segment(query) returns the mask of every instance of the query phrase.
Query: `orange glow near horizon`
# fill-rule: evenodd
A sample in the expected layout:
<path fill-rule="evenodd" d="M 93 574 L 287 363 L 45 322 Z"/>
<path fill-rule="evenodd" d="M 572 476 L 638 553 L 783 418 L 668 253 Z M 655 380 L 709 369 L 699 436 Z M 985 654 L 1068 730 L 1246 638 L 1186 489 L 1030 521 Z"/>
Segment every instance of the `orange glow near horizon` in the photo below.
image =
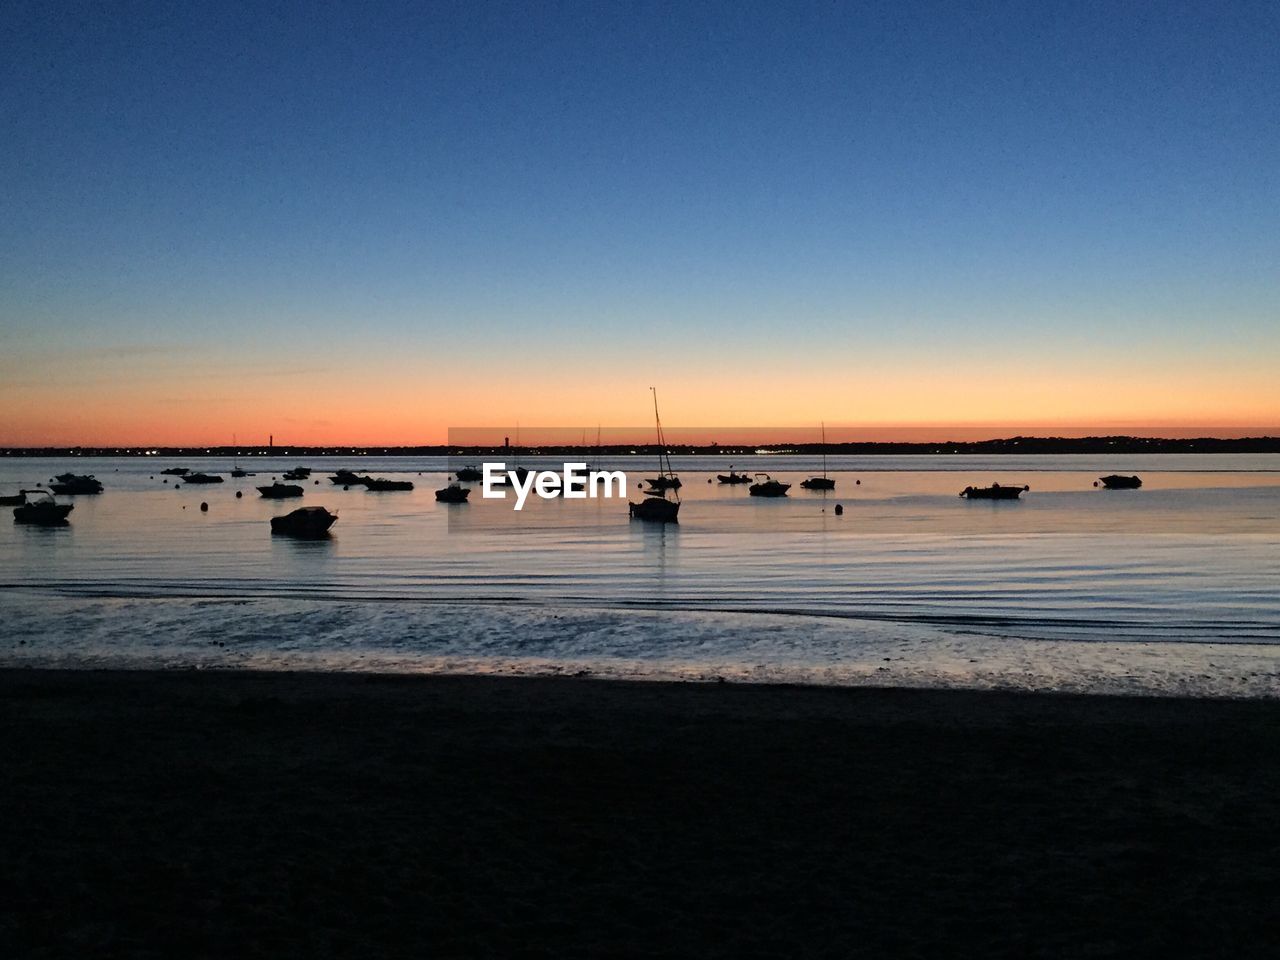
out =
<path fill-rule="evenodd" d="M 145 378 L 64 376 L 0 383 L 0 446 L 188 446 L 265 445 L 272 435 L 277 445 L 432 445 L 449 443 L 451 429 L 486 427 L 513 437 L 519 424 L 524 445 L 544 442 L 530 432 L 536 425 L 555 425 L 594 443 L 595 427 L 625 425 L 641 432 L 618 442 L 643 442 L 653 429 L 649 381 L 618 376 L 519 375 L 514 371 L 470 379 L 458 373 L 420 377 L 355 370 L 344 376 L 319 378 L 227 373 L 198 378 L 159 374 Z M 663 421 L 672 442 L 815 442 L 820 421 L 826 421 L 828 441 L 868 439 L 929 441 L 1023 435 L 1139 434 L 1173 436 L 1275 435 L 1280 429 L 1280 403 L 1268 377 L 1244 371 L 1151 372 L 1121 380 L 1105 372 L 1081 377 L 1034 370 L 1019 374 L 958 368 L 902 373 L 861 369 L 841 378 L 830 371 L 776 371 L 766 380 L 755 373 L 711 375 L 688 371 L 657 381 Z"/>

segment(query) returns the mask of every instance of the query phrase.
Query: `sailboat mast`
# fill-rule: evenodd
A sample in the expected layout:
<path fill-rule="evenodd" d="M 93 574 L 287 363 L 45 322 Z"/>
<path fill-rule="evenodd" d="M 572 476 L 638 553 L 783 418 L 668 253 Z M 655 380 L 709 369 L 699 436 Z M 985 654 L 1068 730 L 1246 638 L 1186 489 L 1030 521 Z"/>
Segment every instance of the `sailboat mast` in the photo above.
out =
<path fill-rule="evenodd" d="M 823 467 L 823 478 L 827 479 L 827 460 L 825 434 L 825 422 L 822 422 L 821 428 L 822 432 L 822 445 Z"/>

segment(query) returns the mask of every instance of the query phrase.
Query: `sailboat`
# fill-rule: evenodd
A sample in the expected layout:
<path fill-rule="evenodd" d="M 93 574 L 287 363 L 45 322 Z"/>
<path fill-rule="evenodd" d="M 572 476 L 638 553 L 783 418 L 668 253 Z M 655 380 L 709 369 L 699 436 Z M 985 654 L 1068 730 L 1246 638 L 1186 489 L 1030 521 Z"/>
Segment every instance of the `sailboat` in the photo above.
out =
<path fill-rule="evenodd" d="M 237 453 L 233 460 L 233 467 L 229 475 L 234 478 L 242 478 L 256 475 L 244 469 L 238 463 L 238 449 Z M 233 446 L 237 446 L 237 441 L 233 433 Z"/>
<path fill-rule="evenodd" d="M 656 396 L 656 388 L 651 387 L 654 400 L 656 430 L 659 449 L 659 463 L 658 480 L 661 484 L 650 479 L 651 490 L 647 491 L 644 499 L 640 503 L 629 502 L 629 517 L 658 522 L 671 523 L 678 522 L 680 503 L 678 491 L 679 480 L 674 474 L 666 448 L 664 433 L 661 425 Z M 674 500 L 668 500 L 665 493 L 669 489 L 673 490 Z"/>
<path fill-rule="evenodd" d="M 801 482 L 801 488 L 812 490 L 833 490 L 835 486 L 835 480 L 827 477 L 825 429 L 825 423 L 822 424 L 823 473 L 821 477 L 811 477 Z"/>

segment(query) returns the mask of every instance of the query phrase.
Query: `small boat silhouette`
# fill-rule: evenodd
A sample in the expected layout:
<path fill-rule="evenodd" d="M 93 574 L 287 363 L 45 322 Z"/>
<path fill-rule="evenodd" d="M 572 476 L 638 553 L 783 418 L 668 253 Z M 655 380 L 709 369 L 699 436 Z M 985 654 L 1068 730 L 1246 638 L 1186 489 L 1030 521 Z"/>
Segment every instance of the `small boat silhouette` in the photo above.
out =
<path fill-rule="evenodd" d="M 405 481 L 391 480 L 383 478 L 374 479 L 366 476 L 362 481 L 368 490 L 376 492 L 403 491 L 410 491 L 414 489 L 414 484 L 409 481 Z"/>
<path fill-rule="evenodd" d="M 1136 489 L 1142 487 L 1142 480 L 1137 476 L 1109 475 L 1098 479 L 1100 480 L 1093 485 L 1097 487 L 1100 482 L 1105 489 Z"/>
<path fill-rule="evenodd" d="M 224 483 L 224 477 L 214 474 L 208 474 L 201 472 L 187 474 L 183 479 L 183 482 L 189 484 L 205 484 Z"/>
<path fill-rule="evenodd" d="M 281 499 L 302 497 L 304 492 L 301 486 L 274 482 L 269 486 L 261 486 L 257 487 L 262 497 L 269 499 Z"/>
<path fill-rule="evenodd" d="M 753 496 L 766 497 L 784 497 L 792 485 L 774 480 L 767 474 L 756 474 L 757 481 L 749 487 L 749 494 Z M 763 480 L 758 479 L 763 476 Z"/>
<path fill-rule="evenodd" d="M 963 498 L 974 499 L 1010 500 L 1019 498 L 1022 493 L 1029 490 L 1029 486 L 1002 486 L 996 482 L 989 487 L 978 487 L 968 486 L 958 495 Z"/>
<path fill-rule="evenodd" d="M 455 472 L 455 478 L 459 481 L 468 481 L 475 482 L 483 479 L 483 472 L 477 467 L 473 465 L 468 465 Z"/>
<path fill-rule="evenodd" d="M 163 475 L 183 476 L 190 472 L 189 468 L 181 467 L 174 467 L 159 471 Z"/>
<path fill-rule="evenodd" d="M 835 480 L 827 477 L 825 430 L 825 422 L 822 426 L 823 472 L 821 477 L 811 477 L 801 482 L 800 487 L 811 490 L 833 490 L 835 486 Z"/>
<path fill-rule="evenodd" d="M 67 515 L 75 508 L 73 504 L 59 504 L 47 490 L 23 490 L 24 496 L 30 495 L 26 502 L 14 509 L 14 522 L 19 523 L 46 526 L 67 524 Z"/>
<path fill-rule="evenodd" d="M 69 495 L 89 495 L 101 493 L 104 489 L 102 483 L 92 475 L 77 475 L 70 473 L 65 473 L 55 477 L 50 483 L 50 489 L 54 494 Z"/>
<path fill-rule="evenodd" d="M 659 477 L 647 480 L 651 488 L 645 492 L 645 498 L 638 503 L 628 501 L 629 517 L 647 521 L 666 523 L 677 523 L 680 506 L 679 493 L 680 481 L 673 473 L 669 457 L 666 451 L 665 439 L 659 415 L 655 388 L 650 387 L 654 402 L 655 421 L 659 452 Z M 675 500 L 667 500 L 666 492 L 672 490 Z"/>
<path fill-rule="evenodd" d="M 284 534 L 301 538 L 316 538 L 324 536 L 338 518 L 336 513 L 332 513 L 322 506 L 309 506 L 297 509 L 286 515 L 271 518 L 271 527 L 273 534 Z"/>
<path fill-rule="evenodd" d="M 752 477 L 747 474 L 740 474 L 734 471 L 733 465 L 730 465 L 730 473 L 726 475 L 721 474 L 717 474 L 718 481 L 722 484 L 743 484 L 752 482 Z"/>
<path fill-rule="evenodd" d="M 447 503 L 466 503 L 470 492 L 470 488 L 465 488 L 455 483 L 439 489 L 435 490 L 435 497 L 437 501 Z"/>

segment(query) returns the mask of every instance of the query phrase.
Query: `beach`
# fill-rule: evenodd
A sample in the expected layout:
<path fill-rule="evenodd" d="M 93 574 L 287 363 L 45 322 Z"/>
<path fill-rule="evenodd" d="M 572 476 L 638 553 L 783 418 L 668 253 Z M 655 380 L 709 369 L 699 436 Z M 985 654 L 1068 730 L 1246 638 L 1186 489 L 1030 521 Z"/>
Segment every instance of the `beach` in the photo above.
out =
<path fill-rule="evenodd" d="M 8 956 L 255 957 L 614 957 L 1275 955 L 1280 895 L 1280 702 L 999 692 L 605 681 L 595 679 L 213 671 L 0 670 L 4 788 L 0 795 L 4 897 L 0 904 L 0 951 Z"/>

